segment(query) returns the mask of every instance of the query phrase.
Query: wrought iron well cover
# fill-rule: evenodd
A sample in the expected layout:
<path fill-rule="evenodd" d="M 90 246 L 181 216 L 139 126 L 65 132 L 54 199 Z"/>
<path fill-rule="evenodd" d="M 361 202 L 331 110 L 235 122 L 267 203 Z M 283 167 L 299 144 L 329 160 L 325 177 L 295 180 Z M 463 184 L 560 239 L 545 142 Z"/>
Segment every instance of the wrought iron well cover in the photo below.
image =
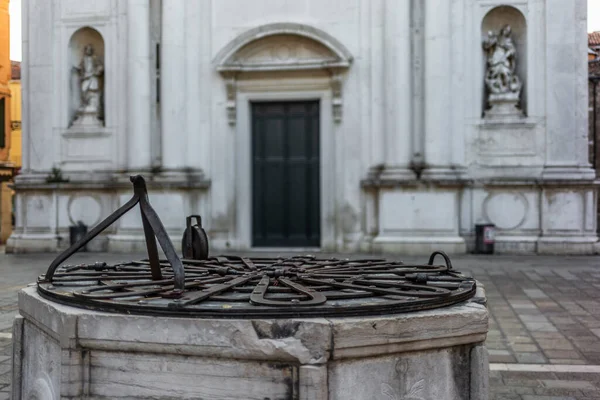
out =
<path fill-rule="evenodd" d="M 44 275 L 38 278 L 38 291 L 42 296 L 68 305 L 112 312 L 222 318 L 269 318 L 359 316 L 389 314 L 437 308 L 465 301 L 475 294 L 476 281 L 453 270 L 450 260 L 444 252 L 434 252 L 426 265 L 408 265 L 401 262 L 378 259 L 320 259 L 313 256 L 295 256 L 287 258 L 249 258 L 237 256 L 221 256 L 202 259 L 179 258 L 158 216 L 149 204 L 144 180 L 141 176 L 131 177 L 134 187 L 134 196 L 130 201 L 89 232 L 87 236 L 57 257 Z M 109 265 L 103 262 L 79 265 L 62 265 L 70 256 L 137 204 L 140 206 L 149 258 L 145 260 Z M 207 255 L 208 247 L 203 230 L 196 225 L 197 234 L 193 235 L 187 229 L 182 242 L 184 247 L 201 249 L 187 253 Z M 167 259 L 158 259 L 157 240 Z M 443 264 L 433 264 L 438 255 L 444 260 Z M 192 244 L 192 239 L 201 241 Z"/>

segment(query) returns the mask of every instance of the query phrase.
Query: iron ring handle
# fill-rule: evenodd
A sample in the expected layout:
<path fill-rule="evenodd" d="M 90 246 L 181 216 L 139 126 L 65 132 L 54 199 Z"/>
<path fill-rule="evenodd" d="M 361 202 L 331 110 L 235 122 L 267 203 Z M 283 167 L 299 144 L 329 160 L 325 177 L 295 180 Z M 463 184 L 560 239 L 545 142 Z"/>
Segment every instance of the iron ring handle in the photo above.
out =
<path fill-rule="evenodd" d="M 444 258 L 446 265 L 448 271 L 452 270 L 452 264 L 450 259 L 446 253 L 442 251 L 434 251 L 430 256 L 428 263 L 429 265 L 433 265 L 434 260 L 437 255 L 441 255 Z"/>

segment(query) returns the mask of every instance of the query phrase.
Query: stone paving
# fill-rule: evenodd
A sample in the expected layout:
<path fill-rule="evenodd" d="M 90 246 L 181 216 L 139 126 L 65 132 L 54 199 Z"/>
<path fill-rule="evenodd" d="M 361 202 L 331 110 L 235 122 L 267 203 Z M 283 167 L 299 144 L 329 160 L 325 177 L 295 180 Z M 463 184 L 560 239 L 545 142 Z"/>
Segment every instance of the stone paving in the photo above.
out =
<path fill-rule="evenodd" d="M 490 331 L 486 342 L 490 355 L 490 368 L 491 400 L 600 400 L 600 257 L 500 256 L 467 256 L 451 257 L 456 270 L 474 275 L 485 286 L 490 314 Z M 12 255 L 0 254 L 0 400 L 8 399 L 10 386 L 11 324 L 17 310 L 16 292 L 44 272 L 54 255 L 43 254 L 25 255 Z M 74 261 L 89 262 L 101 260 L 110 262 L 142 258 L 143 254 L 130 257 L 112 254 L 79 253 Z M 406 262 L 425 262 L 427 257 L 398 257 Z"/>

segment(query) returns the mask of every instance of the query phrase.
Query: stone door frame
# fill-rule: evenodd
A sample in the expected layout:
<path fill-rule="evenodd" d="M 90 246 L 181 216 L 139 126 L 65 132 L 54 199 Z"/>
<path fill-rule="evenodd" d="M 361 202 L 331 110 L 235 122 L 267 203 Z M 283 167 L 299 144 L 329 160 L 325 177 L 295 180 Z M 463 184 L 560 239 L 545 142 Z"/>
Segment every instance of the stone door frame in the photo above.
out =
<path fill-rule="evenodd" d="M 252 148 L 251 144 L 252 134 L 252 124 L 251 101 L 301 101 L 318 100 L 320 104 L 320 152 L 319 159 L 320 165 L 321 239 L 321 248 L 333 248 L 335 244 L 335 224 L 331 223 L 335 218 L 335 155 L 334 124 L 332 116 L 332 107 L 331 90 L 328 85 L 320 89 L 305 91 L 292 90 L 284 91 L 262 91 L 255 89 L 245 92 L 238 92 L 237 100 L 239 105 L 237 109 L 236 140 L 235 156 L 236 162 L 236 178 L 235 182 L 236 192 L 236 224 L 237 236 L 240 240 L 240 248 L 252 248 Z M 303 248 L 294 248 L 295 251 Z M 280 251 L 284 248 L 276 248 Z"/>

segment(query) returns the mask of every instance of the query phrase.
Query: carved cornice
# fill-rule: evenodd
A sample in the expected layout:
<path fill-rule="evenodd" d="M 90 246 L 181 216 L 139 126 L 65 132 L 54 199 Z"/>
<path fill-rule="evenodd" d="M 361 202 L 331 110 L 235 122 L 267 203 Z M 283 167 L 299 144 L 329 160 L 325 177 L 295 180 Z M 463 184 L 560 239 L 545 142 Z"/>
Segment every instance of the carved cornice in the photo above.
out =
<path fill-rule="evenodd" d="M 216 70 L 221 73 L 225 81 L 227 98 L 226 102 L 227 118 L 230 125 L 236 125 L 236 100 L 238 89 L 238 78 L 242 72 L 247 78 L 254 73 L 317 70 L 325 71 L 330 77 L 330 86 L 332 93 L 333 120 L 340 123 L 342 116 L 342 73 L 350 67 L 352 60 L 352 56 L 342 44 L 324 32 L 305 25 L 289 23 L 282 23 L 263 26 L 246 32 L 228 44 L 217 56 L 214 63 Z"/>
<path fill-rule="evenodd" d="M 226 91 L 227 99 L 226 103 L 227 117 L 228 123 L 231 125 L 235 125 L 236 119 L 236 108 L 237 86 L 237 79 L 236 81 L 237 74 L 231 73 L 224 76 L 226 87 Z"/>
<path fill-rule="evenodd" d="M 253 43 L 263 42 L 264 40 L 274 36 L 290 36 L 316 43 L 328 50 L 331 55 L 327 61 L 330 67 L 349 67 L 352 60 L 352 56 L 345 46 L 325 32 L 315 28 L 306 25 L 294 23 L 275 23 L 258 27 L 250 30 L 243 33 L 233 40 L 219 52 L 215 58 L 214 63 L 218 71 L 233 70 L 238 70 L 242 67 L 236 57 L 247 46 Z M 308 63 L 307 67 L 311 66 L 318 69 L 328 67 L 320 65 L 314 59 L 315 63 Z M 273 64 L 278 64 L 282 69 L 285 65 L 277 62 L 273 59 Z M 296 66 L 288 69 L 298 69 Z"/>

